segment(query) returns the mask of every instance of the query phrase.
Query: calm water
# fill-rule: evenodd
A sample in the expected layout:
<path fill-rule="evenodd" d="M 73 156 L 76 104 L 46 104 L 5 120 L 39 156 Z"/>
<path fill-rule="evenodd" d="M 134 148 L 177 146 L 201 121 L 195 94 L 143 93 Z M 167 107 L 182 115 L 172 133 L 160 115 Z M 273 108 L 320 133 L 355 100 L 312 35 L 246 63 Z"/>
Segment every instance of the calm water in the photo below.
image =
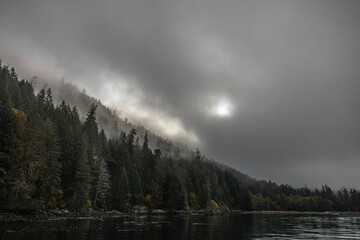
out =
<path fill-rule="evenodd" d="M 68 220 L 25 222 L 0 222 L 0 239 L 47 239 L 77 239 L 170 239 L 168 240 L 177 239 L 360 239 L 360 216 L 325 216 L 303 215 L 268 215 L 246 214 L 244 215 L 206 216 L 144 216 L 108 219 L 102 220 Z"/>

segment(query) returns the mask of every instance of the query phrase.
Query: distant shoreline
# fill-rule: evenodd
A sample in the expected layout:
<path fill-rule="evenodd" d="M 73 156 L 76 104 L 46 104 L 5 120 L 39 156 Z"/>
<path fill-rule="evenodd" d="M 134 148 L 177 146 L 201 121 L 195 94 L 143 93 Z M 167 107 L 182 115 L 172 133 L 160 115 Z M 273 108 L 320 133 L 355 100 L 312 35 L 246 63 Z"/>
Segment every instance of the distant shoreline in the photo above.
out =
<path fill-rule="evenodd" d="M 337 215 L 346 216 L 360 216 L 360 212 L 340 212 L 336 211 L 318 212 L 282 211 L 244 211 L 240 210 L 224 211 L 217 210 L 217 211 L 207 209 L 203 210 L 198 210 L 188 211 L 184 210 L 168 211 L 159 209 L 151 210 L 141 210 L 121 211 L 113 210 L 109 211 L 101 210 L 94 210 L 90 209 L 82 211 L 72 211 L 65 209 L 58 210 L 4 210 L 0 211 L 0 221 L 49 221 L 73 219 L 78 219 L 99 220 L 108 218 L 129 217 L 141 216 L 148 215 L 146 216 L 167 215 L 195 215 L 206 216 L 227 215 L 236 214 L 269 215 L 322 215 L 339 216 Z"/>
<path fill-rule="evenodd" d="M 298 215 L 360 215 L 360 212 L 350 211 L 323 211 L 319 212 L 313 211 L 302 211 L 304 212 L 298 211 L 242 211 L 241 215 L 242 214 L 266 214 L 273 215 L 277 214 L 282 215 L 280 214 L 289 215 L 293 215 L 291 214 Z"/>

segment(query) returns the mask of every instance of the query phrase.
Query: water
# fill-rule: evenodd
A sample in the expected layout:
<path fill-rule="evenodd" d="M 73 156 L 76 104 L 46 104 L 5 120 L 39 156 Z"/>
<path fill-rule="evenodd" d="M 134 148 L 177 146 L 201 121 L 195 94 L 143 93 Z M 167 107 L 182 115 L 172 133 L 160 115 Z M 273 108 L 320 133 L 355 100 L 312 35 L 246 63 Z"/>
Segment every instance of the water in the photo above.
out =
<path fill-rule="evenodd" d="M 206 216 L 145 216 L 114 218 L 101 220 L 90 219 L 41 221 L 25 222 L 21 221 L 7 222 L 0 222 L 0 239 L 32 239 L 36 240 L 67 239 L 165 239 L 173 240 L 180 239 L 302 239 L 360 239 L 360 216 L 297 215 L 280 215 L 244 214 L 242 215 Z"/>

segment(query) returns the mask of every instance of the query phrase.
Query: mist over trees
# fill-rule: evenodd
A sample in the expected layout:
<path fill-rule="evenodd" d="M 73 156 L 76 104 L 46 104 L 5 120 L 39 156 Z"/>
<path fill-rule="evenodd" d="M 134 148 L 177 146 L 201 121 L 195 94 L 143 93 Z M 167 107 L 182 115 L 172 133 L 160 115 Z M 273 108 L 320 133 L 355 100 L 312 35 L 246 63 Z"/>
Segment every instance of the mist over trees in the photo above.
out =
<path fill-rule="evenodd" d="M 138 205 L 153 209 L 179 209 L 196 210 L 200 209 L 227 210 L 231 209 L 248 210 L 278 210 L 323 211 L 335 210 L 344 211 L 360 211 L 360 191 L 353 189 L 345 189 L 334 191 L 326 185 L 320 189 L 294 188 L 288 185 L 278 185 L 271 182 L 255 180 L 235 170 L 219 164 L 206 158 L 198 149 L 193 152 L 185 150 L 169 142 L 158 137 L 141 126 L 128 129 L 121 129 L 124 124 L 109 111 L 110 118 L 101 119 L 100 127 L 97 114 L 99 105 L 103 112 L 105 107 L 95 100 L 87 110 L 86 116 L 82 118 L 75 104 L 71 106 L 64 101 L 59 104 L 54 103 L 52 89 L 41 89 L 36 95 L 31 81 L 19 80 L 14 68 L 3 65 L 0 60 L 0 206 L 4 209 L 43 209 L 59 207 L 73 209 L 80 209 L 89 207 L 109 209 L 128 210 Z M 92 98 L 78 91 L 77 94 L 87 100 Z M 113 134 L 108 133 L 113 127 Z M 84 104 L 79 103 L 82 109 Z"/>

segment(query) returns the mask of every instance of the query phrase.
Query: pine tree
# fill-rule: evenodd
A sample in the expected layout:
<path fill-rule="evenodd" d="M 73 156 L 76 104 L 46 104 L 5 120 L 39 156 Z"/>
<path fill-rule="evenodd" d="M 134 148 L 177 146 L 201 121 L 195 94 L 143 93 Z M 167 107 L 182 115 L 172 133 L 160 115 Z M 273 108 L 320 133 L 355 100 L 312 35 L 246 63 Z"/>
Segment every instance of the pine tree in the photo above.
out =
<path fill-rule="evenodd" d="M 97 105 L 92 104 L 87 114 L 83 127 L 83 131 L 85 136 L 87 140 L 87 156 L 90 167 L 91 177 L 90 185 L 92 186 L 91 191 L 91 199 L 95 199 L 97 182 L 98 182 L 100 170 L 100 158 L 98 144 L 99 143 L 98 138 L 98 125 L 96 121 L 96 111 Z"/>
<path fill-rule="evenodd" d="M 18 77 L 16 73 L 14 68 L 11 68 L 10 73 L 8 77 L 9 82 L 8 83 L 8 88 L 10 95 L 11 100 L 11 104 L 13 108 L 21 110 L 22 109 L 21 96 L 18 81 Z"/>
<path fill-rule="evenodd" d="M 76 164 L 75 176 L 72 189 L 73 189 L 73 194 L 71 202 L 71 207 L 78 209 L 91 205 L 90 197 L 91 185 L 91 174 L 88 159 L 86 154 L 88 145 L 86 137 L 83 135 L 81 144 L 78 143 L 77 150 L 81 155 Z"/>
<path fill-rule="evenodd" d="M 134 151 L 135 139 L 137 133 L 136 129 L 132 129 L 128 135 L 127 138 L 127 149 L 131 157 L 132 156 L 134 155 Z"/>
<path fill-rule="evenodd" d="M 107 165 L 104 159 L 104 158 L 101 157 L 100 160 L 100 164 L 98 176 L 95 193 L 94 201 L 93 205 L 94 207 L 98 206 L 96 205 L 98 201 L 104 204 L 107 197 L 110 186 L 110 185 L 109 181 L 110 177 L 108 170 Z"/>
<path fill-rule="evenodd" d="M 37 103 L 37 107 L 36 112 L 44 119 L 46 118 L 45 111 L 45 97 L 46 99 L 45 90 L 43 89 L 41 89 L 39 93 L 36 96 Z"/>
<path fill-rule="evenodd" d="M 92 104 L 87 114 L 83 128 L 86 133 L 88 136 L 89 142 L 89 146 L 91 147 L 95 146 L 96 143 L 97 145 L 98 135 L 98 125 L 96 121 L 96 113 L 97 105 L 93 104 Z"/>
<path fill-rule="evenodd" d="M 130 183 L 128 175 L 125 167 L 124 167 L 120 170 L 122 170 L 119 176 L 118 175 L 118 180 L 116 186 L 116 190 L 115 205 L 117 209 L 121 210 L 125 210 L 129 209 L 130 205 L 130 195 L 131 197 L 130 190 Z"/>
<path fill-rule="evenodd" d="M 21 104 L 23 108 L 21 109 L 26 113 L 27 113 L 31 111 L 37 111 L 37 102 L 36 97 L 34 93 L 34 89 L 31 83 L 27 81 L 23 80 L 22 79 L 19 83 L 19 87 L 21 95 L 22 102 Z"/>
<path fill-rule="evenodd" d="M 26 117 L 24 113 L 20 111 L 14 111 L 10 109 L 10 107 L 0 103 L 0 205 L 4 206 L 8 206 L 10 203 L 15 204 L 17 200 L 14 195 L 13 186 L 14 188 L 15 183 L 19 177 L 17 174 L 19 171 L 24 154 L 24 133 L 26 121 Z"/>
<path fill-rule="evenodd" d="M 142 150 L 145 151 L 149 151 L 149 144 L 147 130 L 144 137 L 144 141 L 142 146 Z"/>
<path fill-rule="evenodd" d="M 61 175 L 61 165 L 59 161 L 60 149 L 58 143 L 58 139 L 55 126 L 53 122 L 48 119 L 44 122 L 43 128 L 44 128 L 43 142 L 46 149 L 44 153 L 43 152 L 45 162 L 42 163 L 39 170 L 38 184 L 39 198 L 42 202 L 45 202 L 49 206 L 55 206 L 56 202 L 62 197 L 62 190 L 60 189 Z"/>
<path fill-rule="evenodd" d="M 52 119 L 53 117 L 55 108 L 54 105 L 52 97 L 52 92 L 50 88 L 48 88 L 47 92 L 46 90 L 45 105 L 45 113 L 46 117 Z"/>
<path fill-rule="evenodd" d="M 1 62 L 1 58 L 0 60 L 0 104 L 3 104 L 3 106 L 10 106 L 11 104 L 10 94 L 9 91 L 8 87 L 9 83 L 8 74 L 8 67 L 4 66 L 2 66 Z"/>

